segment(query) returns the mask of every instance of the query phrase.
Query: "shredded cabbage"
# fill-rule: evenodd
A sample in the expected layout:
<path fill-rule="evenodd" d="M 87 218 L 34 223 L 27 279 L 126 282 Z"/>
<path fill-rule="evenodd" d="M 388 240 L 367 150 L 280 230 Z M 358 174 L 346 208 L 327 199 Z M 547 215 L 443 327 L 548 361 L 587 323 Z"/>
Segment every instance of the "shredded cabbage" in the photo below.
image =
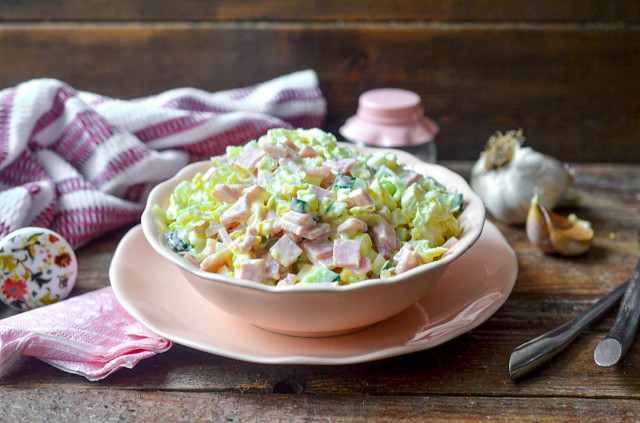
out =
<path fill-rule="evenodd" d="M 228 146 L 224 155 L 211 158 L 211 169 L 177 185 L 166 208 L 153 207 L 159 223 L 165 229 L 167 242 L 176 252 L 200 264 L 205 270 L 273 285 L 282 280 L 292 283 L 327 283 L 348 284 L 367 279 L 389 277 L 407 270 L 408 262 L 403 257 L 417 258 L 420 265 L 436 260 L 448 250 L 442 245 L 450 238 L 459 236 L 461 230 L 457 218 L 463 206 L 461 193 L 451 192 L 429 175 L 418 175 L 399 162 L 394 154 L 362 154 L 353 149 L 339 146 L 334 136 L 318 129 L 275 129 L 243 146 Z M 334 242 L 338 239 L 357 241 L 359 262 L 342 263 Z M 355 217 L 363 227 L 353 231 L 338 231 L 338 226 Z M 312 247 L 323 244 L 325 248 L 324 256 L 319 258 Z"/>

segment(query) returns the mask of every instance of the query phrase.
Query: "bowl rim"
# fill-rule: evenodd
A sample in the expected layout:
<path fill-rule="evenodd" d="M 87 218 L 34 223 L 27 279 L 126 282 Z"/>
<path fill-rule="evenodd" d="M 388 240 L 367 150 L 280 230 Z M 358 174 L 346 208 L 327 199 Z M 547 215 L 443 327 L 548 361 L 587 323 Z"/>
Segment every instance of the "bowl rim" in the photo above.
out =
<path fill-rule="evenodd" d="M 446 180 L 440 176 L 435 179 L 446 187 L 463 193 L 464 206 L 462 215 L 469 216 L 469 225 L 463 227 L 463 234 L 455 245 L 438 260 L 418 266 L 401 274 L 386 278 L 369 279 L 348 285 L 338 285 L 331 283 L 298 284 L 286 286 L 274 286 L 262 284 L 252 281 L 228 277 L 196 268 L 163 244 L 157 231 L 156 218 L 152 209 L 155 204 L 162 204 L 162 199 L 168 199 L 175 186 L 184 180 L 188 180 L 210 163 L 210 160 L 195 162 L 184 167 L 172 177 L 159 183 L 150 191 L 141 218 L 141 224 L 145 237 L 155 251 L 182 270 L 207 282 L 212 282 L 269 293 L 308 293 L 312 292 L 334 294 L 356 291 L 389 285 L 398 285 L 437 268 L 448 265 L 464 254 L 480 238 L 486 217 L 486 210 L 483 202 L 462 176 L 441 165 L 426 163 L 406 152 L 390 148 L 371 148 L 344 142 L 337 142 L 342 147 L 348 147 L 365 154 L 374 153 L 395 154 L 399 162 L 420 173 L 417 168 L 428 168 L 444 175 Z M 422 174 L 429 175 L 429 171 Z"/>

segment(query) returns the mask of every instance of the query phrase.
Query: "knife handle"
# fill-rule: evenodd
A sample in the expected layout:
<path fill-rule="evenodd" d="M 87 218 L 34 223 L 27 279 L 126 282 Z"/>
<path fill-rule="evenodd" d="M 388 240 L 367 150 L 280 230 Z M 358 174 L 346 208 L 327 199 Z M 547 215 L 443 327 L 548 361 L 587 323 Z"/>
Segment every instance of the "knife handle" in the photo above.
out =
<path fill-rule="evenodd" d="M 509 375 L 511 379 L 518 379 L 549 361 L 570 344 L 577 336 L 594 322 L 600 318 L 618 302 L 625 292 L 631 280 L 628 280 L 599 300 L 583 313 L 572 320 L 538 337 L 519 346 L 512 352 L 509 362 Z"/>
<path fill-rule="evenodd" d="M 606 367 L 610 367 L 616 364 L 622 359 L 629 349 L 632 343 L 636 333 L 640 319 L 640 262 L 639 262 L 621 301 L 618 314 L 608 334 L 597 346 L 594 352 L 594 360 L 599 366 Z"/>

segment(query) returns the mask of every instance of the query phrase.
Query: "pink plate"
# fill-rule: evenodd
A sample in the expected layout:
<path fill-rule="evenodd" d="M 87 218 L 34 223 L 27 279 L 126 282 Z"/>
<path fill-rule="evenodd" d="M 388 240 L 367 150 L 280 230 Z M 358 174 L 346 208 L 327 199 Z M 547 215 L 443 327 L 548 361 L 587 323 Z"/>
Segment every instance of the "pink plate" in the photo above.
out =
<path fill-rule="evenodd" d="M 139 225 L 127 233 L 118 246 L 110 266 L 110 280 L 118 300 L 129 313 L 156 333 L 176 343 L 218 355 L 253 362 L 279 364 L 313 364 L 332 365 L 364 362 L 432 348 L 473 329 L 493 315 L 507 299 L 514 285 L 517 274 L 517 262 L 515 254 L 497 228 L 487 220 L 480 238 L 468 252 L 449 267 L 446 272 L 423 299 L 401 313 L 361 331 L 340 336 L 313 338 L 279 335 L 243 322 L 220 310 L 199 295 L 183 277 L 178 268 L 163 260 L 148 244 Z"/>

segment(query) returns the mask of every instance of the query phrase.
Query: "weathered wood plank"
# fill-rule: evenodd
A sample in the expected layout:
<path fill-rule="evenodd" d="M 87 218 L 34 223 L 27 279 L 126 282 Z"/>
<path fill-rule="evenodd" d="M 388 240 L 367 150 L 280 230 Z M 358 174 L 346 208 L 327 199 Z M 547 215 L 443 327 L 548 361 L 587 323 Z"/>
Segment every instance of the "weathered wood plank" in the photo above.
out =
<path fill-rule="evenodd" d="M 248 21 L 252 20 L 281 21 L 420 21 L 426 20 L 484 22 L 496 21 L 557 22 L 634 22 L 640 21 L 640 5 L 632 0 L 597 1 L 571 0 L 564 1 L 542 0 L 534 2 L 525 2 L 514 0 L 435 0 L 419 1 L 366 0 L 355 2 L 348 2 L 337 0 L 314 0 L 310 1 L 280 0 L 239 1 L 235 0 L 218 1 L 196 0 L 167 1 L 139 0 L 132 2 L 124 0 L 95 0 L 89 3 L 81 0 L 38 0 L 26 2 L 22 1 L 0 2 L 0 20 L 27 21 L 66 21 L 71 20 L 94 21 L 135 21 L 146 20 L 173 21 L 177 20 L 194 21 L 210 20 L 227 21 Z"/>
<path fill-rule="evenodd" d="M 517 346 L 572 318 L 583 309 L 576 303 L 521 301 L 514 297 L 495 316 L 476 330 L 436 348 L 425 351 L 378 361 L 340 366 L 265 365 L 234 360 L 193 350 L 177 345 L 167 352 L 142 362 L 132 370 L 123 370 L 98 383 L 89 382 L 81 377 L 64 373 L 32 358 L 23 358 L 0 382 L 0 392 L 14 388 L 39 388 L 55 390 L 67 388 L 95 388 L 113 390 L 154 390 L 228 392 L 266 394 L 273 392 L 324 395 L 464 395 L 483 397 L 489 391 L 492 396 L 626 398 L 640 399 L 640 394 L 634 387 L 640 386 L 640 343 L 634 343 L 626 358 L 616 368 L 602 369 L 593 362 L 593 350 L 613 322 L 614 312 L 580 337 L 556 359 L 526 379 L 515 382 L 508 380 L 507 365 L 510 353 Z"/>
<path fill-rule="evenodd" d="M 422 94 L 427 114 L 437 120 L 441 127 L 437 142 L 440 159 L 475 159 L 489 136 L 496 130 L 523 127 L 530 146 L 566 161 L 599 161 L 640 162 L 640 122 L 637 118 L 640 85 L 635 75 L 640 74 L 640 31 L 581 27 L 552 29 L 511 26 L 500 27 L 348 25 L 325 24 L 306 26 L 296 24 L 93 25 L 60 24 L 52 25 L 5 26 L 0 29 L 0 57 L 11 59 L 0 68 L 0 87 L 7 87 L 35 77 L 59 78 L 75 87 L 118 97 L 131 98 L 182 86 L 192 86 L 213 91 L 248 85 L 296 70 L 312 68 L 318 72 L 322 89 L 328 100 L 327 129 L 336 133 L 346 117 L 355 112 L 358 94 L 368 89 L 386 86 L 404 87 Z"/>
<path fill-rule="evenodd" d="M 197 392 L 168 392 L 83 390 L 81 396 L 77 389 L 60 389 L 55 391 L 37 388 L 33 389 L 19 389 L 3 392 L 3 417 L 9 421 L 49 422 L 58 421 L 90 421 L 115 422 L 124 421 L 147 422 L 170 422 L 181 421 L 204 422 L 214 421 L 227 422 L 288 422 L 309 421 L 332 422 L 422 422 L 427 421 L 444 422 L 492 420 L 498 421 L 573 422 L 592 421 L 625 422 L 635 421 L 640 410 L 640 402 L 622 399 L 609 400 L 604 407 L 602 401 L 580 398 L 520 398 L 422 396 L 417 397 L 360 395 L 356 396 L 262 395 Z"/>

